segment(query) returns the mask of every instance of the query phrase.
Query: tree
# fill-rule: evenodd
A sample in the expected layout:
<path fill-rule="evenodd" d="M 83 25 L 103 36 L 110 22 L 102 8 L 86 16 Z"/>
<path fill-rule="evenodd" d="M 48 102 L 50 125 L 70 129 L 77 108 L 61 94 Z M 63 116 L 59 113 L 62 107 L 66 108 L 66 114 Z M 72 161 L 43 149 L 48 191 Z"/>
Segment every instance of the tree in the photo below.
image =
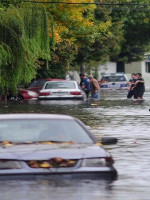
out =
<path fill-rule="evenodd" d="M 123 34 L 122 30 L 123 24 L 123 20 L 117 21 L 113 20 L 112 16 L 111 15 L 112 10 L 109 6 L 108 8 L 100 5 L 96 5 L 94 12 L 93 21 L 93 27 L 91 31 L 90 32 L 90 40 L 82 41 L 80 46 L 79 49 L 78 54 L 75 61 L 78 63 L 83 63 L 83 62 L 87 65 L 91 65 L 91 62 L 93 65 L 93 61 L 99 63 L 105 62 L 106 61 L 110 59 L 110 56 L 118 54 L 120 51 L 120 45 L 123 39 Z M 102 2 L 103 1 L 99 1 L 95 0 L 95 3 Z"/>
<path fill-rule="evenodd" d="M 4 0 L 2 5 L 1 3 L 0 12 L 0 72 L 0 89 L 2 93 L 6 93 L 8 91 L 15 93 L 19 84 L 23 83 L 27 83 L 31 81 L 31 79 L 35 77 L 38 65 L 36 65 L 38 58 L 50 59 L 49 36 L 48 21 L 47 14 L 44 7 L 34 6 L 27 4 L 26 5 L 18 4 L 13 5 L 11 4 L 4 4 Z"/>
<path fill-rule="evenodd" d="M 92 38 L 92 34 L 94 33 L 93 24 L 94 11 L 95 7 L 94 5 L 76 5 L 56 4 L 45 4 L 45 7 L 49 13 L 50 27 L 50 33 L 49 33 L 51 41 L 51 60 L 49 63 L 49 75 L 52 77 L 64 77 L 67 70 L 69 70 L 71 64 L 78 52 L 81 45 L 86 42 L 86 44 L 90 43 Z M 89 2 L 94 2 L 94 0 L 71 0 L 68 2 L 75 2 L 80 3 Z M 47 71 L 47 69 L 43 70 L 41 70 L 45 68 L 41 68 L 40 72 L 41 71 Z M 67 2 L 64 0 L 60 1 L 63 2 Z"/>
<path fill-rule="evenodd" d="M 146 6 L 147 2 L 146 0 L 141 0 L 140 2 L 138 1 L 139 6 L 130 7 L 128 6 L 124 7 L 124 8 L 126 12 L 124 15 L 124 19 L 123 34 L 124 39 L 121 45 L 121 50 L 119 54 L 118 55 L 114 55 L 110 58 L 115 61 L 130 62 L 142 60 L 145 52 L 149 51 L 150 35 L 149 36 L 150 28 L 150 7 Z M 120 18 L 122 13 L 118 12 L 112 12 L 112 18 L 116 17 L 116 20 L 120 21 Z M 137 3 L 137 1 L 135 0 L 130 0 L 130 3 Z M 144 3 L 146 5 L 143 7 Z"/>
<path fill-rule="evenodd" d="M 98 61 L 102 62 L 109 58 L 111 54 L 113 55 L 120 52 L 120 44 L 122 40 L 122 22 L 113 22 L 111 15 L 111 10 L 105 8 L 100 6 L 90 5 L 83 5 L 49 4 L 45 4 L 45 7 L 49 13 L 50 26 L 51 50 L 52 54 L 52 58 L 50 62 L 49 61 L 49 75 L 53 77 L 59 76 L 59 70 L 56 69 L 62 69 L 60 75 L 64 76 L 69 67 L 77 65 L 83 66 L 88 64 L 94 61 Z M 93 3 L 99 1 L 89 0 L 71 0 L 68 2 L 79 3 L 89 2 Z M 46 71 L 45 75 L 48 71 L 48 70 L 41 67 L 40 71 Z M 65 3 L 65 0 L 60 1 Z M 118 35 L 118 37 L 115 36 Z"/>

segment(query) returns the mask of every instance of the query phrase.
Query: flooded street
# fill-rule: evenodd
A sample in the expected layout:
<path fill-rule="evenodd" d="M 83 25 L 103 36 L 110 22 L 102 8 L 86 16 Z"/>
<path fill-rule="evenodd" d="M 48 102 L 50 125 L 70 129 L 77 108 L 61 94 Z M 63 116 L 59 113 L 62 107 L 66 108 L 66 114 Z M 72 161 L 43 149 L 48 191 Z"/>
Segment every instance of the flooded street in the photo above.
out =
<path fill-rule="evenodd" d="M 150 111 L 149 113 L 150 105 L 150 91 L 147 91 L 144 96 L 145 100 L 143 101 L 126 100 L 126 91 L 105 91 L 101 93 L 101 102 L 88 102 L 56 101 L 44 101 L 14 102 L 6 104 L 1 104 L 0 113 L 16 113 L 20 112 L 31 113 L 57 113 L 68 114 L 77 117 L 85 123 L 98 138 L 105 136 L 117 137 L 119 141 L 114 145 L 108 145 L 104 147 L 113 155 L 115 162 L 115 167 L 117 170 L 119 175 L 117 180 L 113 182 L 109 182 L 102 180 L 43 180 L 6 180 L 0 181 L 0 192 L 2 200 L 13 200 L 11 199 L 20 200 L 40 200 L 42 199 L 47 200 L 51 199 L 60 200 L 101 200 L 99 199 L 108 200 L 149 200 L 150 191 L 149 190 L 150 185 L 149 181 L 150 173 L 150 158 L 149 154 L 150 150 L 150 136 L 149 132 L 150 126 Z"/>

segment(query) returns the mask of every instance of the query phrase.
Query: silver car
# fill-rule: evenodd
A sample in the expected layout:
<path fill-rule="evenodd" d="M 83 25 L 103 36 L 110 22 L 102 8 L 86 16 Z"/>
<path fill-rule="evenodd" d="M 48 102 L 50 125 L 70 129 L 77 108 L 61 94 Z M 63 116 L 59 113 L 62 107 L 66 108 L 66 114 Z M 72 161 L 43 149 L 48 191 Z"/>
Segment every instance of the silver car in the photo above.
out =
<path fill-rule="evenodd" d="M 112 73 L 108 74 L 104 74 L 99 82 L 100 84 L 101 89 L 122 89 L 120 90 L 124 89 L 127 90 L 128 88 L 128 79 L 126 75 L 127 74 L 119 73 Z"/>
<path fill-rule="evenodd" d="M 69 81 L 63 80 L 61 81 L 50 81 L 46 82 L 42 90 L 40 91 L 38 99 L 41 100 L 47 100 L 64 99 L 76 99 L 83 100 L 87 97 L 86 96 L 84 92 L 81 88 L 77 81 Z"/>
<path fill-rule="evenodd" d="M 50 114 L 1 114 L 0 119 L 0 178 L 5 177 L 11 178 L 12 177 L 23 177 L 50 176 L 78 178 L 109 178 L 113 179 L 117 177 L 117 173 L 113 166 L 113 160 L 110 154 L 103 148 L 96 143 L 97 141 L 93 135 L 81 121 L 70 116 Z"/>

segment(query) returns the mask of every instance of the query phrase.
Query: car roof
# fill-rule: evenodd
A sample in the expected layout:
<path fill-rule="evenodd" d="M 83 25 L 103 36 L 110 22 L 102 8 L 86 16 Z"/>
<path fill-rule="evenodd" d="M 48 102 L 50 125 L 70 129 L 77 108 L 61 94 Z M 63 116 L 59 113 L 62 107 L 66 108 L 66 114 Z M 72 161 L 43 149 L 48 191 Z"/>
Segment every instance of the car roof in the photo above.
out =
<path fill-rule="evenodd" d="M 47 78 L 43 78 L 41 79 L 37 79 L 36 81 L 44 80 L 49 81 L 59 81 L 60 80 L 65 81 L 65 79 L 59 79 Z"/>
<path fill-rule="evenodd" d="M 127 76 L 123 73 L 110 73 L 102 75 L 102 77 L 107 76 Z"/>
<path fill-rule="evenodd" d="M 72 82 L 77 83 L 77 81 L 73 80 L 55 80 L 51 81 L 46 81 L 49 82 L 65 82 L 63 81 L 68 82 Z"/>
<path fill-rule="evenodd" d="M 20 119 L 60 119 L 65 120 L 63 119 L 68 120 L 72 120 L 76 119 L 68 115 L 54 114 L 37 114 L 39 113 L 35 114 L 27 113 L 25 114 L 19 113 L 17 114 L 0 114 L 0 120 L 15 119 L 19 120 Z"/>

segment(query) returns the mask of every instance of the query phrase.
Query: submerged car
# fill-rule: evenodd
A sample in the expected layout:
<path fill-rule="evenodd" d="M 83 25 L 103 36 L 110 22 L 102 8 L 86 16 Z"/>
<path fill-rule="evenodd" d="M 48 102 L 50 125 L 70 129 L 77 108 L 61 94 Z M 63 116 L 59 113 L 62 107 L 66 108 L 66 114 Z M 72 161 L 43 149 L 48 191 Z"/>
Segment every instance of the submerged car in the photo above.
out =
<path fill-rule="evenodd" d="M 101 89 L 128 89 L 128 79 L 126 75 L 127 74 L 117 73 L 113 73 L 109 74 L 104 74 L 99 82 L 100 84 Z"/>
<path fill-rule="evenodd" d="M 20 89 L 19 91 L 18 98 L 24 100 L 25 99 L 26 100 L 33 99 L 37 99 L 38 97 L 38 93 L 27 89 Z"/>
<path fill-rule="evenodd" d="M 28 177 L 31 175 L 36 177 L 38 175 L 51 177 L 56 175 L 61 178 L 65 177 L 78 178 L 100 178 L 102 177 L 110 179 L 114 179 L 117 177 L 117 173 L 113 165 L 113 158 L 107 151 L 96 143 L 97 142 L 94 136 L 80 120 L 66 115 L 44 114 L 1 114 L 0 119 L 0 179 L 5 176 L 9 178 L 14 176 L 21 177 Z"/>
<path fill-rule="evenodd" d="M 61 79 L 56 79 L 46 78 L 42 78 L 44 79 L 39 79 L 32 82 L 31 83 L 26 89 L 20 89 L 18 96 L 20 99 L 24 99 L 26 100 L 36 98 L 38 98 L 39 93 L 42 88 L 47 81 L 54 81 L 63 80 Z"/>
<path fill-rule="evenodd" d="M 46 100 L 63 99 L 73 99 L 84 100 L 86 96 L 84 91 L 81 88 L 77 81 L 70 81 L 64 80 L 66 81 L 61 80 L 63 81 L 52 81 L 46 82 L 42 90 L 40 91 L 38 99 L 41 100 Z"/>

